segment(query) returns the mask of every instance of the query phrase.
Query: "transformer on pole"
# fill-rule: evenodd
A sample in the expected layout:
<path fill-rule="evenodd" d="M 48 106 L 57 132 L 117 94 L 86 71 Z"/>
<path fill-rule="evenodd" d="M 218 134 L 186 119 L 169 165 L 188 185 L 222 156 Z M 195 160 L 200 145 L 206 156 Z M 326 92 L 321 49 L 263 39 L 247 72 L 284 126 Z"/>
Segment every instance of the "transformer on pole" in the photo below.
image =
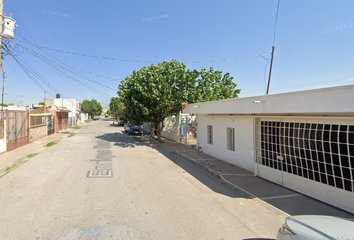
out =
<path fill-rule="evenodd" d="M 14 39 L 15 34 L 15 30 L 18 26 L 17 24 L 16 26 L 16 21 L 12 18 L 12 14 L 9 15 L 11 16 L 6 16 L 5 12 L 4 14 L 2 24 L 2 36 L 9 39 Z"/>

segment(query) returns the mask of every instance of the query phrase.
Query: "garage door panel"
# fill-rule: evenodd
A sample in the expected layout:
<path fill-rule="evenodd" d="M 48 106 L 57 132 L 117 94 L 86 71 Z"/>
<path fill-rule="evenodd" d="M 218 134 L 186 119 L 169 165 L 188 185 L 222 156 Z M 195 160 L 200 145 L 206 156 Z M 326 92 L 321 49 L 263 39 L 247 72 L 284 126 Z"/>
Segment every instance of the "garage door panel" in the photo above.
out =
<path fill-rule="evenodd" d="M 333 205 L 350 212 L 354 213 L 354 207 L 353 194 L 350 192 L 330 186 L 325 185 L 314 181 L 310 181 L 301 177 L 286 173 L 283 173 L 283 186 L 294 190 L 298 192 L 322 201 L 331 205 Z"/>
<path fill-rule="evenodd" d="M 344 199 L 351 198 L 354 203 L 354 143 L 354 120 L 326 119 L 303 119 L 299 118 L 293 119 L 289 118 L 283 119 L 279 119 L 263 118 L 256 121 L 256 132 L 257 162 L 260 176 L 272 181 L 308 195 L 323 201 L 340 207 L 344 204 L 349 204 L 346 210 L 351 209 L 351 204 L 346 200 L 329 200 L 329 196 L 337 193 Z"/>

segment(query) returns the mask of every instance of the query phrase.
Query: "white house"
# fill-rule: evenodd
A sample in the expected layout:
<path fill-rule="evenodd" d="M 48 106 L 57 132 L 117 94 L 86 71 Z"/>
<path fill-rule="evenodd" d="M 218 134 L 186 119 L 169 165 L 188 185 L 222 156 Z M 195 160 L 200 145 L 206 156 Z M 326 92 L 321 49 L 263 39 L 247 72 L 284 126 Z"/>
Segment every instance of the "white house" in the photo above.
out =
<path fill-rule="evenodd" d="M 80 112 L 81 106 L 79 100 L 75 99 L 67 99 L 59 98 L 56 98 L 52 99 L 45 99 L 45 104 L 51 106 L 64 107 L 70 109 L 71 111 L 68 116 L 69 117 L 68 122 L 69 126 L 71 126 L 76 125 L 79 119 L 81 119 L 81 110 Z"/>
<path fill-rule="evenodd" d="M 354 85 L 343 86 L 301 91 L 232 99 L 210 102 L 190 104 L 183 112 L 197 114 L 198 135 L 197 140 L 198 147 L 205 153 L 248 170 L 258 176 L 320 200 L 348 211 L 354 214 Z"/>

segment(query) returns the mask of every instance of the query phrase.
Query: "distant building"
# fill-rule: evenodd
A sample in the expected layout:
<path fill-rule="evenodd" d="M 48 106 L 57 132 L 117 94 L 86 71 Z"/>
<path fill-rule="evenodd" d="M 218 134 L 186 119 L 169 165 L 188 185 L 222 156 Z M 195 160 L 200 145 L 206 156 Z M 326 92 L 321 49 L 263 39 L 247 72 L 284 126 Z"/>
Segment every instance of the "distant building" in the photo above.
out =
<path fill-rule="evenodd" d="M 45 100 L 45 104 L 49 106 L 63 107 L 69 109 L 70 111 L 68 114 L 68 125 L 71 126 L 75 125 L 77 124 L 81 114 L 81 104 L 79 100 L 75 99 L 67 99 L 59 98 L 55 98 L 53 99 L 47 99 Z"/>

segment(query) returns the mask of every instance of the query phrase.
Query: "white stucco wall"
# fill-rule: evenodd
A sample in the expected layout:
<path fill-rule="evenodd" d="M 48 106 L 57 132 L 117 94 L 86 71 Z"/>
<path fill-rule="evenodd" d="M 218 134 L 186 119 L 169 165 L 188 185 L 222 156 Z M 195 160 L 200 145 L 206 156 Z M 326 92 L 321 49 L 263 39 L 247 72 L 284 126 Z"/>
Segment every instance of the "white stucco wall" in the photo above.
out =
<path fill-rule="evenodd" d="M 207 154 L 229 163 L 240 167 L 254 173 L 254 123 L 253 125 L 254 118 L 252 117 L 207 116 L 202 114 L 197 114 L 198 132 L 197 138 L 198 142 L 198 146 L 202 148 L 203 152 Z M 235 128 L 235 151 L 227 150 L 227 127 Z M 213 145 L 207 144 L 207 125 L 213 125 Z"/>
<path fill-rule="evenodd" d="M 62 99 L 57 98 L 53 99 L 46 99 L 46 105 L 53 106 L 63 107 L 67 108 L 71 110 L 72 111 L 68 113 L 68 117 L 76 118 L 76 113 L 79 107 L 79 101 L 75 99 Z"/>
<path fill-rule="evenodd" d="M 0 139 L 0 153 L 3 152 L 5 152 L 7 149 L 7 136 L 6 131 L 7 127 L 6 123 L 7 125 L 7 121 L 5 118 L 4 123 L 4 138 L 2 139 Z"/>
<path fill-rule="evenodd" d="M 191 104 L 183 110 L 184 113 L 207 114 L 263 114 L 302 115 L 354 115 L 354 104 L 352 104 L 354 100 L 354 84 L 343 86 L 292 92 L 266 95 L 231 99 L 209 102 Z"/>

